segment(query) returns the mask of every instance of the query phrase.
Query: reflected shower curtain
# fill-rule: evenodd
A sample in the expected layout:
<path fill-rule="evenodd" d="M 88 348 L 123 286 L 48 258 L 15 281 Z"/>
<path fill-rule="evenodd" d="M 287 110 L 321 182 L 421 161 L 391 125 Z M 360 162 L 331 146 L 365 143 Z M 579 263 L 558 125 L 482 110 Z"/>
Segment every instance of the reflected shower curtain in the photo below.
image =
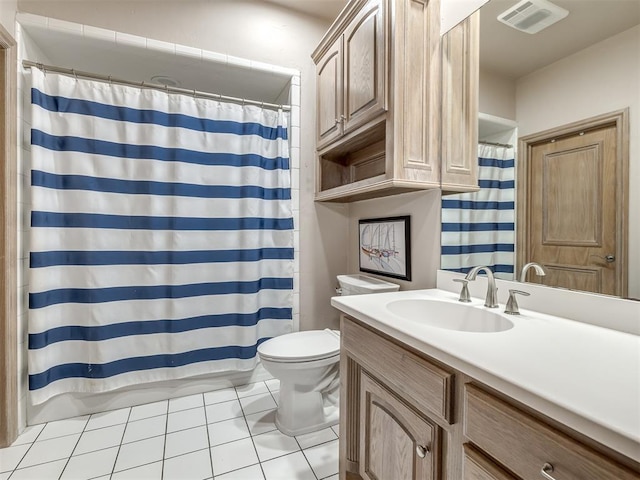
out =
<path fill-rule="evenodd" d="M 222 371 L 251 369 L 257 364 L 256 347 L 266 339 L 292 330 L 293 231 L 286 117 L 280 112 L 73 78 L 32 69 L 32 198 L 29 314 L 29 388 L 35 405 L 63 392 L 103 392 L 131 385 Z"/>
<path fill-rule="evenodd" d="M 441 269 L 445 270 L 466 273 L 474 266 L 482 265 L 489 266 L 497 278 L 513 279 L 514 267 L 515 217 L 515 164 L 514 149 L 509 147 L 479 144 L 479 181 L 480 191 L 443 197 L 442 208 Z"/>

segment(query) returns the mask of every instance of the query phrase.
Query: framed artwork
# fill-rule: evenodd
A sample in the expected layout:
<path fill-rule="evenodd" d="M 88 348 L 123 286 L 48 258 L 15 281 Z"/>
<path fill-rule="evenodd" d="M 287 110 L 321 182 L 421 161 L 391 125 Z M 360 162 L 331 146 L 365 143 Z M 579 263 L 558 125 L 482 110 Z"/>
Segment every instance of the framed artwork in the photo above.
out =
<path fill-rule="evenodd" d="M 405 280 L 411 280 L 410 239 L 410 215 L 384 218 L 364 219 L 359 220 L 359 263 L 360 271 Z"/>

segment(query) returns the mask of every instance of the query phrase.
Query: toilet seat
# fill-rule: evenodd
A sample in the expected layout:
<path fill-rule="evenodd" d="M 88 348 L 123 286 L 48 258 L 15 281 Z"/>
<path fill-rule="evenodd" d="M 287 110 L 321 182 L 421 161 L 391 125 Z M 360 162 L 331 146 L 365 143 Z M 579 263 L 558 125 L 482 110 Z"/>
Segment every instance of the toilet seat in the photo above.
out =
<path fill-rule="evenodd" d="M 328 330 L 312 330 L 291 333 L 269 339 L 258 346 L 258 352 L 261 358 L 267 360 L 274 362 L 289 363 L 295 363 L 315 361 L 339 356 L 340 350 L 340 346 L 339 333 Z"/>

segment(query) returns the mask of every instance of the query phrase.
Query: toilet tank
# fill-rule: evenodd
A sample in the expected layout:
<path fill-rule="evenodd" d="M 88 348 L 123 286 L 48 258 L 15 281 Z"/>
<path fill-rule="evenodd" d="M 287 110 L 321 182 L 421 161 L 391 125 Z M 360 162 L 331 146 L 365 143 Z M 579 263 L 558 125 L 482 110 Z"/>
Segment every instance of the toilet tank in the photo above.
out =
<path fill-rule="evenodd" d="M 376 293 L 390 292 L 399 290 L 399 285 L 394 283 L 388 282 L 364 275 L 358 274 L 353 275 L 338 275 L 337 278 L 339 285 L 339 289 L 337 289 L 337 293 L 343 296 L 348 295 L 352 295 Z"/>

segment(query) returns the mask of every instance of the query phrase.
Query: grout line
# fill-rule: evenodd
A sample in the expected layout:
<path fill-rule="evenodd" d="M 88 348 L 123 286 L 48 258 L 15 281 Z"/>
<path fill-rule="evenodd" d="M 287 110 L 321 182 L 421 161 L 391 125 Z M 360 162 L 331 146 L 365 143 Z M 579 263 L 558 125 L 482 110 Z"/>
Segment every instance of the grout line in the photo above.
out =
<path fill-rule="evenodd" d="M 168 399 L 166 403 L 166 407 L 165 418 L 166 416 L 165 423 L 164 438 L 163 447 L 161 471 L 161 480 L 164 476 L 164 463 L 166 451 L 168 425 L 169 414 L 170 402 Z"/>
<path fill-rule="evenodd" d="M 258 453 L 257 448 L 255 444 L 254 437 L 251 433 L 246 416 L 245 411 L 239 396 L 236 388 L 236 395 L 238 398 L 238 402 L 240 406 L 242 413 L 242 417 L 247 427 L 247 430 L 249 434 L 249 438 L 254 449 L 260 470 L 261 470 L 263 478 L 266 478 L 260 457 Z M 266 387 L 266 383 L 262 382 L 265 386 L 268 391 L 268 387 Z"/>
<path fill-rule="evenodd" d="M 305 453 L 305 450 L 301 447 L 300 443 L 296 437 L 294 437 L 300 448 L 300 452 L 301 452 L 310 469 L 316 480 L 318 479 L 318 477 L 315 472 L 310 462 Z"/>
<path fill-rule="evenodd" d="M 133 409 L 131 406 L 129 409 L 129 413 L 127 418 L 127 422 L 125 422 L 125 428 L 123 429 L 122 436 L 120 442 L 118 446 L 118 451 L 115 458 L 110 476 L 111 477 L 113 476 L 115 469 L 122 445 L 127 428 L 128 421 L 131 415 Z"/>
<path fill-rule="evenodd" d="M 64 466 L 58 478 L 59 479 L 61 478 L 68 465 L 73 454 L 76 450 L 81 438 L 85 431 L 91 417 L 92 416 L 89 416 L 86 421 L 81 433 L 79 435 L 75 445 L 71 452 L 68 456 Z M 44 427 L 43 430 L 44 432 Z"/>
<path fill-rule="evenodd" d="M 212 478 L 215 478 L 215 474 L 213 465 L 213 461 L 211 449 L 212 448 L 211 443 L 211 437 L 210 439 L 208 424 L 209 426 L 207 415 L 207 411 L 206 404 L 204 408 L 205 422 L 205 428 L 207 437 L 208 451 L 210 463 Z M 205 403 L 204 394 L 203 392 L 203 403 Z"/>
<path fill-rule="evenodd" d="M 10 472 L 9 477 L 10 478 L 17 469 L 35 443 L 35 439 L 29 446 L 16 465 Z M 43 429 L 44 431 L 44 426 Z M 38 436 L 40 435 L 39 433 Z"/>

